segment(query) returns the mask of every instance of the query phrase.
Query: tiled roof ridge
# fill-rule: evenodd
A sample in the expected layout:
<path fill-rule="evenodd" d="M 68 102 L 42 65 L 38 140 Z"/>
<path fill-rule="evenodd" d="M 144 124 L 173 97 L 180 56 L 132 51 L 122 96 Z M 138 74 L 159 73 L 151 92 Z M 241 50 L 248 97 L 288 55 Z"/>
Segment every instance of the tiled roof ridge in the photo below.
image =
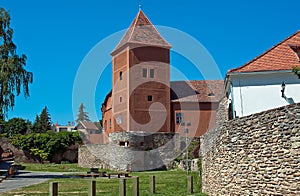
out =
<path fill-rule="evenodd" d="M 138 11 L 141 12 L 144 16 L 149 22 L 150 23 L 149 26 L 152 26 L 158 35 L 162 36 L 160 37 L 166 42 L 167 46 L 168 44 L 171 48 L 171 45 L 165 40 L 155 26 L 147 16 L 142 10 Z M 138 43 L 137 41 L 136 43 Z"/>
<path fill-rule="evenodd" d="M 119 50 L 128 44 L 144 44 L 152 46 L 159 46 L 164 47 L 171 48 L 171 46 L 162 36 L 143 11 L 140 9 L 138 13 L 132 22 L 124 35 L 113 51 L 112 54 Z M 153 42 L 154 43 L 145 42 L 145 43 L 135 40 L 134 34 L 135 35 L 137 31 L 141 31 L 140 28 L 144 26 L 147 26 L 153 30 L 153 34 L 154 34 L 157 36 L 161 43 L 157 43 Z M 139 19 L 141 19 L 142 23 L 139 24 Z"/>
<path fill-rule="evenodd" d="M 227 73 L 230 73 L 237 72 L 237 70 L 241 69 L 256 61 L 261 58 L 275 49 L 279 46 L 286 42 L 295 36 L 299 33 L 300 33 L 300 30 L 297 31 L 293 34 L 289 36 L 283 40 L 281 41 L 277 44 L 276 44 L 269 49 L 262 53 L 258 56 L 251 60 L 245 64 L 239 67 L 229 70 L 228 71 Z"/>
<path fill-rule="evenodd" d="M 128 30 L 130 30 L 131 28 L 135 28 L 137 22 L 140 14 L 142 13 L 142 9 L 141 11 L 140 9 L 134 20 L 130 26 Z M 133 29 L 131 30 L 130 35 L 128 39 L 129 43 L 131 39 L 134 32 L 134 30 Z M 148 20 L 151 24 L 151 22 L 150 21 L 145 14 L 144 15 Z"/>

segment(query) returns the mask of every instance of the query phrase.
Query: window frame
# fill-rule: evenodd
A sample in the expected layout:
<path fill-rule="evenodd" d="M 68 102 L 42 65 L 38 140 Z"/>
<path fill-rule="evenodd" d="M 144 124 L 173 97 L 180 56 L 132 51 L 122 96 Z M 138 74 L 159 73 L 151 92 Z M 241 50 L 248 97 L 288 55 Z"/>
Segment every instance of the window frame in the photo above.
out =
<path fill-rule="evenodd" d="M 150 73 L 150 78 L 153 78 L 151 79 L 155 78 L 155 69 L 150 69 L 149 75 Z"/>
<path fill-rule="evenodd" d="M 176 112 L 175 114 L 175 118 L 176 124 L 182 124 L 180 123 L 184 122 L 184 113 L 182 112 Z"/>
<path fill-rule="evenodd" d="M 153 96 L 152 95 L 148 95 L 147 97 L 147 101 L 150 102 L 154 101 L 153 100 Z"/>
<path fill-rule="evenodd" d="M 142 74 L 143 78 L 147 78 L 148 74 L 148 72 L 147 68 L 142 68 Z"/>

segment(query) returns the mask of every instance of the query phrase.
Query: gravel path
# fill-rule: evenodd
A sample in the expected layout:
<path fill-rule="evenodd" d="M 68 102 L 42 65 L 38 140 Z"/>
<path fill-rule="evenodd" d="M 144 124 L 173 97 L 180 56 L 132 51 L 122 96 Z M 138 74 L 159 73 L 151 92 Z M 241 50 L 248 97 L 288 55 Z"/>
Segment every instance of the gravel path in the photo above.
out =
<path fill-rule="evenodd" d="M 67 176 L 63 176 L 63 174 L 70 174 L 70 172 L 66 173 L 62 172 L 41 172 L 23 171 L 23 170 L 18 173 L 20 174 L 13 176 L 15 177 L 5 179 L 5 180 L 0 183 L 0 193 L 7 192 L 16 189 L 35 184 L 41 183 L 53 178 L 70 178 Z"/>

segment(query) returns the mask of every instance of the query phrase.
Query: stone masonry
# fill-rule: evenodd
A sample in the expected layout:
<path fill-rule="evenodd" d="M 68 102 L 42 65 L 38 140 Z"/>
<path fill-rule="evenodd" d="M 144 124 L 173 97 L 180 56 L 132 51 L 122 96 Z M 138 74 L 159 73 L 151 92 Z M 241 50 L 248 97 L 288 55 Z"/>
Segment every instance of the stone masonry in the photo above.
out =
<path fill-rule="evenodd" d="M 131 132 L 118 132 L 109 134 L 109 144 L 92 144 L 85 145 L 79 148 L 78 161 L 78 165 L 84 167 L 92 167 L 107 168 L 115 170 L 128 171 L 139 171 L 152 170 L 161 168 L 165 168 L 181 153 L 180 146 L 180 139 L 179 134 L 169 133 L 155 133 Z"/>
<path fill-rule="evenodd" d="M 202 174 L 203 191 L 211 195 L 300 195 L 300 104 L 298 103 L 248 116 L 232 120 L 219 125 L 215 130 L 205 135 L 202 139 L 202 145 L 207 147 L 202 149 Z"/>

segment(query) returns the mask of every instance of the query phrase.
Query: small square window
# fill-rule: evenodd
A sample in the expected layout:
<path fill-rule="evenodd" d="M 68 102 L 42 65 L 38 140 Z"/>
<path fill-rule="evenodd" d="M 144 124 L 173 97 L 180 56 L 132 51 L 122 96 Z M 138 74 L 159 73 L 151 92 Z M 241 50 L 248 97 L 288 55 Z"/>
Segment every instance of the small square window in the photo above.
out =
<path fill-rule="evenodd" d="M 150 78 L 154 78 L 154 69 L 150 69 Z"/>
<path fill-rule="evenodd" d="M 145 68 L 143 68 L 143 77 L 146 78 L 147 76 L 147 69 Z"/>
<path fill-rule="evenodd" d="M 153 99 L 151 95 L 148 96 L 148 101 L 152 101 L 152 99 Z"/>

